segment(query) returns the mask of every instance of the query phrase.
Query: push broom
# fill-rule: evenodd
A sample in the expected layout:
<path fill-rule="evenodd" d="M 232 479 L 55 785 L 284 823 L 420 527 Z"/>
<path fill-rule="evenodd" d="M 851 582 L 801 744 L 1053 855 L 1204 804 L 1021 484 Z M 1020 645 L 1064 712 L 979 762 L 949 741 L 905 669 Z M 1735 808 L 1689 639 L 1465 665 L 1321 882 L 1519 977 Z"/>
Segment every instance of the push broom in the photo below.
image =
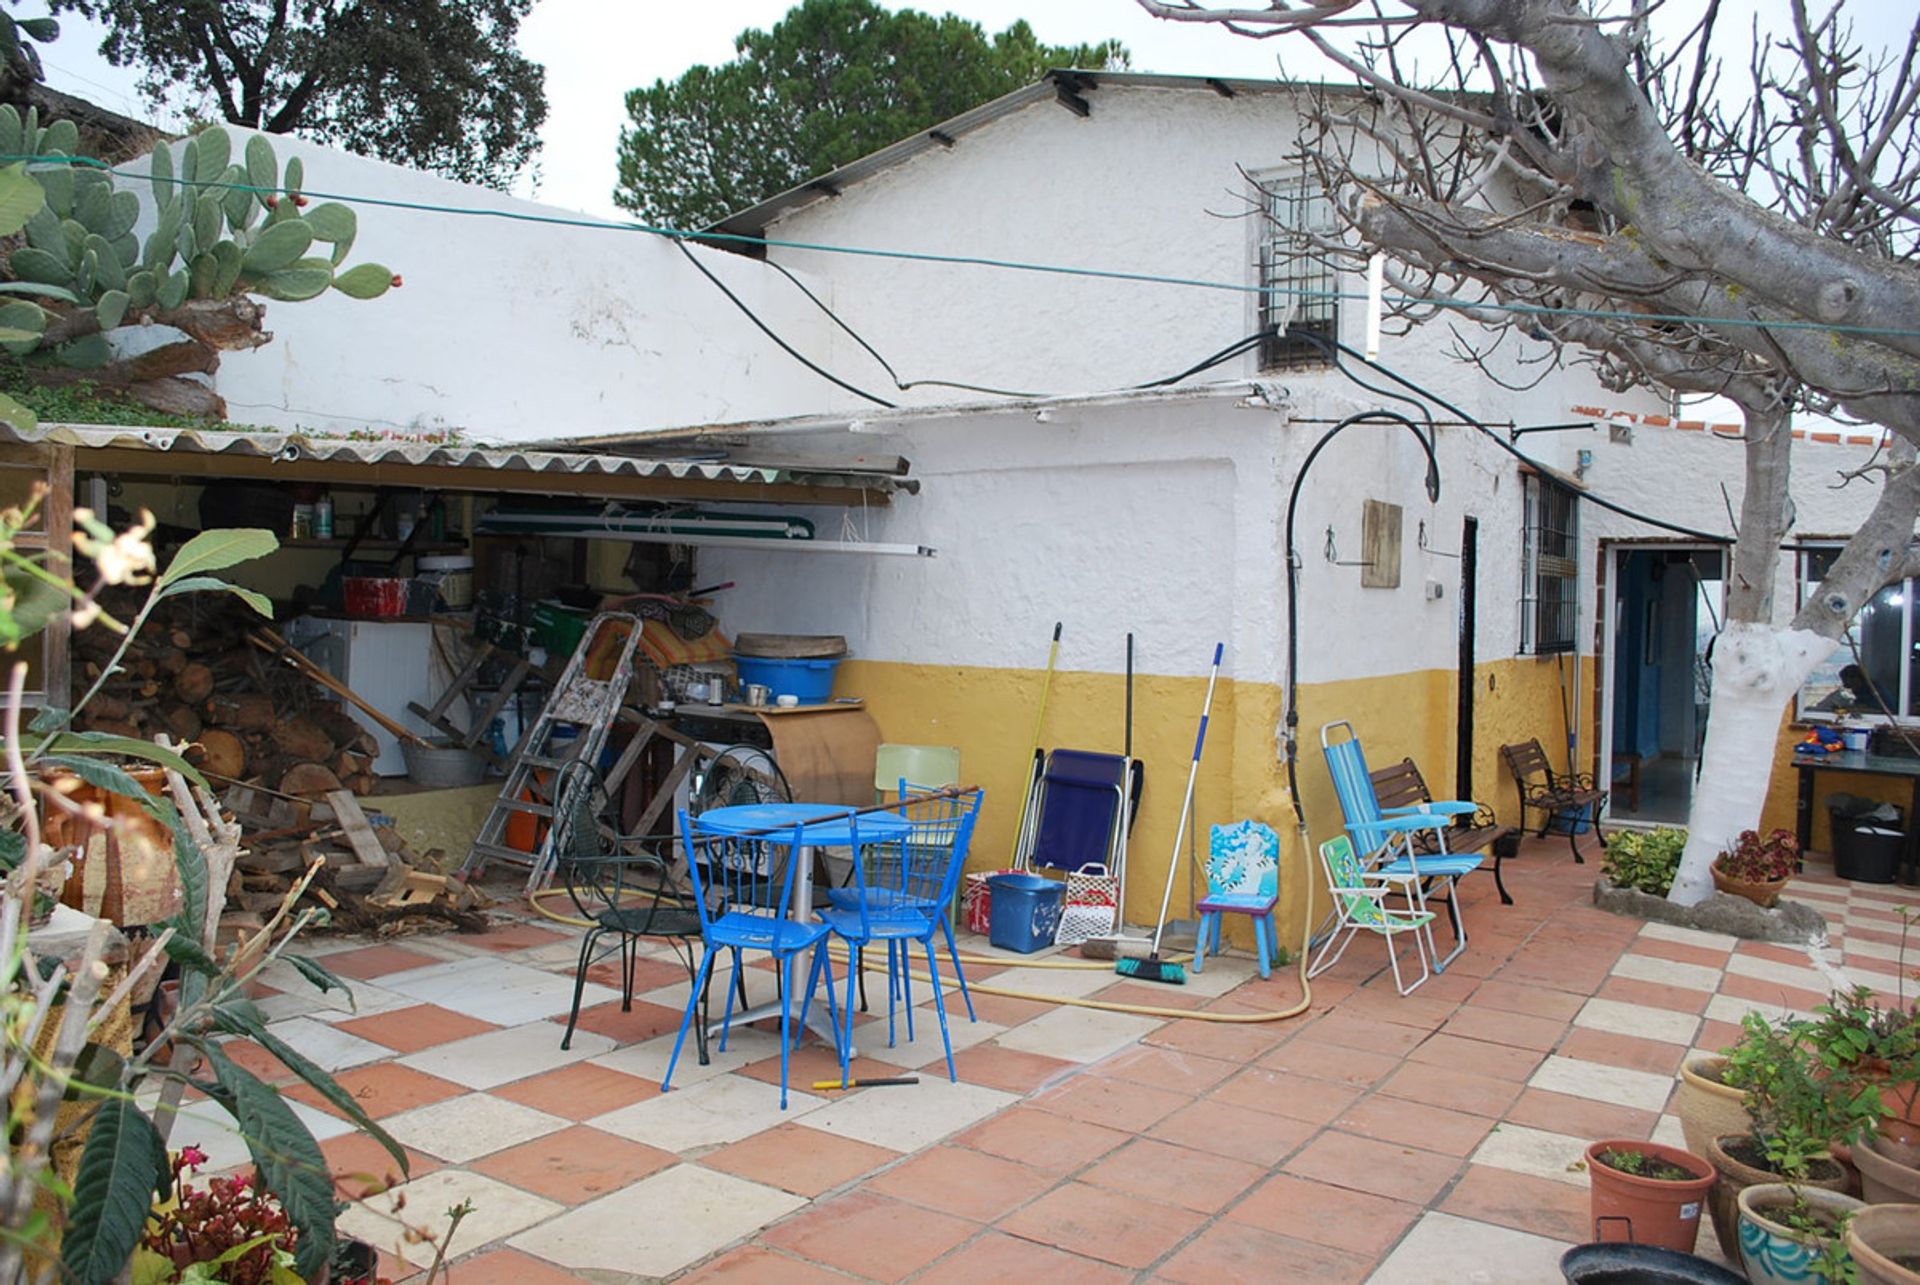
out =
<path fill-rule="evenodd" d="M 1163 898 L 1150 951 L 1145 958 L 1122 958 L 1116 962 L 1116 974 L 1132 978 L 1183 986 L 1186 979 L 1184 968 L 1180 964 L 1161 959 L 1160 949 L 1179 861 L 1181 839 L 1187 830 L 1213 697 L 1225 644 L 1217 643 L 1213 659 L 1180 816 L 1176 829 Z"/>

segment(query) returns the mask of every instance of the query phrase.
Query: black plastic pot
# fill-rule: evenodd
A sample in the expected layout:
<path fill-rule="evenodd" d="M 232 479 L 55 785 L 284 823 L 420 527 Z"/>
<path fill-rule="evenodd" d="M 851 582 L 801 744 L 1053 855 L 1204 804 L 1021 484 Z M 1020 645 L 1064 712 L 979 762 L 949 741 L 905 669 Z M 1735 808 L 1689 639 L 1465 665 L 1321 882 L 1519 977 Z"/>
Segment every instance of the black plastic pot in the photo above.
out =
<path fill-rule="evenodd" d="M 1562 1256 L 1560 1264 L 1564 1279 L 1574 1285 L 1745 1285 L 1745 1278 L 1707 1259 L 1667 1248 L 1626 1243 L 1606 1242 L 1575 1246 Z"/>

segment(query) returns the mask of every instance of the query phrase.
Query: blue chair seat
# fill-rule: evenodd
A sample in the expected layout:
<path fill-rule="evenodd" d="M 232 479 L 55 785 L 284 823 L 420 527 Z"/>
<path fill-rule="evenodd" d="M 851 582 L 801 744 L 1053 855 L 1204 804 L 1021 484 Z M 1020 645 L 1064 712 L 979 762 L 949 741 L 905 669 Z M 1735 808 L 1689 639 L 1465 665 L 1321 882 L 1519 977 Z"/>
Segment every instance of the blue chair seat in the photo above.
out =
<path fill-rule="evenodd" d="M 1196 908 L 1204 913 L 1238 913 L 1262 915 L 1272 912 L 1277 904 L 1277 895 L 1222 893 L 1210 893 L 1202 898 Z"/>
<path fill-rule="evenodd" d="M 1483 855 L 1437 854 L 1410 859 L 1403 857 L 1377 867 L 1375 872 L 1392 875 L 1410 875 L 1416 873 L 1424 877 L 1447 878 L 1459 878 L 1480 869 L 1485 860 Z"/>
<path fill-rule="evenodd" d="M 906 910 L 869 908 L 864 924 L 864 935 L 874 939 L 917 939 L 928 932 L 929 916 L 925 912 L 911 909 Z M 830 910 L 823 912 L 822 917 L 828 927 L 846 938 L 863 934 L 863 923 L 858 908 L 850 910 Z"/>
<path fill-rule="evenodd" d="M 783 954 L 803 950 L 825 937 L 829 930 L 825 924 L 800 922 L 788 919 L 774 920 L 763 916 L 740 914 L 726 914 L 714 921 L 709 934 L 714 945 L 731 948 L 773 950 Z"/>

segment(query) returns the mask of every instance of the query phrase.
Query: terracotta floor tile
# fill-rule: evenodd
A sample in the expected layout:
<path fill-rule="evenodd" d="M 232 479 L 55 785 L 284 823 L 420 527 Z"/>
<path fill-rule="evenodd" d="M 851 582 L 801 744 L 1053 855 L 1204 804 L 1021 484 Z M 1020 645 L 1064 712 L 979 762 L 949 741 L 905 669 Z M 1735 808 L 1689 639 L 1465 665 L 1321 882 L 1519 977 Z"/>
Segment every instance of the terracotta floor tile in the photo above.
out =
<path fill-rule="evenodd" d="M 1327 1285 L 1365 1281 L 1373 1265 L 1370 1259 L 1302 1241 L 1295 1241 L 1259 1228 L 1230 1222 L 1219 1222 L 1184 1247 L 1154 1273 L 1156 1279 L 1210 1285 L 1225 1281 L 1296 1281 Z"/>
<path fill-rule="evenodd" d="M 1654 937 L 1640 936 L 1633 942 L 1629 953 L 1719 968 L 1724 968 L 1730 955 L 1730 950 L 1672 941 Z M 1806 957 L 1803 951 L 1797 955 L 1784 952 L 1782 957 L 1763 953 L 1762 957 L 1777 957 L 1783 962 L 1806 966 Z"/>
<path fill-rule="evenodd" d="M 444 962 L 441 958 L 391 945 L 382 944 L 328 954 L 320 961 L 331 971 L 347 978 L 370 981 L 384 974 L 433 965 Z"/>
<path fill-rule="evenodd" d="M 621 1002 L 616 1000 L 582 1009 L 576 1025 L 576 1031 L 587 1031 L 606 1036 L 623 1045 L 641 1042 L 664 1033 L 676 1033 L 683 1015 L 681 1011 L 635 998 L 630 1011 L 623 1011 Z M 567 1015 L 562 1013 L 549 1020 L 563 1032 L 567 1022 Z"/>
<path fill-rule="evenodd" d="M 1252 1066 L 1207 1092 L 1205 1097 L 1215 1103 L 1280 1115 L 1317 1125 L 1328 1123 L 1360 1096 L 1360 1088 L 1327 1080 L 1313 1080 L 1264 1066 Z"/>
<path fill-rule="evenodd" d="M 424 1106 L 469 1092 L 464 1086 L 395 1063 L 378 1063 L 333 1073 L 335 1082 L 353 1096 L 366 1113 L 377 1120 L 415 1107 Z M 343 1114 L 310 1086 L 300 1083 L 282 1089 L 285 1096 L 337 1115 Z"/>
<path fill-rule="evenodd" d="M 812 1198 L 877 1169 L 899 1158 L 899 1152 L 787 1122 L 702 1156 L 701 1165 Z"/>
<path fill-rule="evenodd" d="M 643 958 L 636 961 L 634 972 L 634 992 L 636 996 L 652 990 L 688 982 L 688 972 L 678 961 Z M 619 993 L 622 986 L 622 974 L 617 958 L 588 966 L 587 979 L 591 982 L 608 987 Z M 724 996 L 717 988 L 711 996 L 716 1003 L 724 1004 Z"/>
<path fill-rule="evenodd" d="M 359 1199 L 398 1183 L 422 1176 L 442 1167 L 439 1161 L 422 1153 L 402 1148 L 408 1159 L 408 1171 L 403 1175 L 392 1156 L 376 1141 L 366 1134 L 356 1132 L 329 1139 L 320 1145 L 337 1188 L 345 1198 Z"/>
<path fill-rule="evenodd" d="M 233 1039 L 221 1044 L 221 1051 L 236 1065 L 270 1084 L 282 1082 L 293 1078 L 293 1073 L 261 1045 L 251 1040 Z"/>
<path fill-rule="evenodd" d="M 1827 995 L 1808 989 L 1795 987 L 1742 974 L 1728 973 L 1722 977 L 1719 992 L 1760 1005 L 1791 1008 L 1807 1012 L 1826 1001 Z"/>
<path fill-rule="evenodd" d="M 1402 1064 L 1398 1057 L 1355 1049 L 1314 1039 L 1309 1035 L 1303 1035 L 1279 1046 L 1260 1060 L 1260 1066 L 1280 1072 L 1289 1077 L 1305 1076 L 1364 1089 L 1372 1086 L 1390 1074 Z"/>
<path fill-rule="evenodd" d="M 1447 1185 L 1461 1165 L 1460 1159 L 1329 1130 L 1324 1132 L 1286 1162 L 1285 1170 L 1298 1176 L 1328 1182 L 1351 1189 L 1420 1204 L 1428 1202 Z"/>
<path fill-rule="evenodd" d="M 867 1192 L 858 1192 L 814 1205 L 762 1233 L 764 1243 L 858 1275 L 894 1281 L 922 1268 L 972 1236 L 979 1227 L 974 1223 Z"/>
<path fill-rule="evenodd" d="M 1157 1123 L 1148 1136 L 1171 1143 L 1271 1168 L 1291 1153 L 1315 1133 L 1315 1124 L 1283 1116 L 1250 1111 L 1211 1099 L 1203 1099 Z"/>
<path fill-rule="evenodd" d="M 491 1249 L 446 1268 L 444 1279 L 452 1285 L 578 1285 L 575 1274 L 546 1261 L 510 1248 Z"/>
<path fill-rule="evenodd" d="M 1439 1207 L 1447 1213 L 1494 1223 L 1564 1241 L 1583 1242 L 1589 1239 L 1591 1229 L 1589 1193 L 1581 1188 L 1554 1180 L 1483 1165 L 1469 1165 L 1467 1171 Z"/>
<path fill-rule="evenodd" d="M 1543 1053 L 1551 1051 L 1569 1029 L 1565 1021 L 1494 1010 L 1469 1005 L 1461 1008 L 1441 1030 L 1441 1034 L 1521 1048 Z"/>
<path fill-rule="evenodd" d="M 1333 1122 L 1336 1127 L 1348 1133 L 1453 1156 L 1469 1156 L 1495 1125 L 1486 1117 L 1380 1095 L 1370 1095 L 1356 1103 Z"/>
<path fill-rule="evenodd" d="M 1146 1037 L 1142 1043 L 1237 1063 L 1245 1063 L 1255 1060 L 1292 1034 L 1284 1022 L 1238 1025 L 1213 1022 L 1174 1020 Z"/>
<path fill-rule="evenodd" d="M 1689 1050 L 1680 1045 L 1593 1029 L 1579 1028 L 1571 1033 L 1558 1051 L 1561 1056 L 1576 1058 L 1664 1075 L 1675 1075 Z"/>
<path fill-rule="evenodd" d="M 433 1005 L 417 1005 L 380 1014 L 333 1023 L 339 1029 L 396 1050 L 404 1055 L 498 1029 L 495 1025 Z"/>
<path fill-rule="evenodd" d="M 1702 1013 L 1711 999 L 1711 994 L 1693 989 L 1611 975 L 1596 992 L 1597 997 L 1649 1007 L 1694 1014 Z"/>
<path fill-rule="evenodd" d="M 985 1222 L 999 1218 L 1046 1191 L 1058 1181 L 1055 1174 L 965 1147 L 937 1145 L 867 1181 L 866 1189 L 954 1215 Z"/>
<path fill-rule="evenodd" d="M 1113 1191 L 1077 1182 L 1066 1183 L 999 1221 L 1005 1231 L 1076 1253 L 1138 1270 L 1147 1268 L 1208 1221 L 1202 1214 L 1144 1201 L 1117 1197 Z"/>
<path fill-rule="evenodd" d="M 1524 1083 L 1545 1057 L 1541 1051 L 1449 1035 L 1443 1032 L 1435 1034 L 1408 1055 L 1410 1062 L 1456 1069 L 1470 1069 L 1477 1074 Z"/>
<path fill-rule="evenodd" d="M 1523 1085 L 1516 1082 L 1447 1067 L 1409 1063 L 1381 1084 L 1380 1091 L 1386 1095 L 1491 1117 L 1500 1117 L 1519 1095 Z"/>
<path fill-rule="evenodd" d="M 1111 1265 L 1045 1245 L 991 1231 L 959 1248 L 916 1279 L 916 1285 L 973 1285 L 993 1281 L 1046 1282 L 1050 1285 L 1121 1285 L 1134 1279 L 1133 1274 Z"/>
<path fill-rule="evenodd" d="M 729 1285 L 845 1285 L 847 1277 L 800 1258 L 763 1247 L 749 1244 L 724 1255 L 675 1279 L 688 1282 L 725 1282 Z"/>
<path fill-rule="evenodd" d="M 1141 1045 L 1106 1059 L 1088 1069 L 1096 1076 L 1119 1079 L 1191 1095 L 1201 1094 L 1238 1072 L 1242 1067 L 1236 1063 L 1148 1045 Z"/>
<path fill-rule="evenodd" d="M 1703 1021 L 1695 1037 L 1695 1048 L 1723 1051 L 1739 1042 L 1743 1035 L 1742 1028 L 1732 1023 L 1710 1019 Z"/>
<path fill-rule="evenodd" d="M 1003 1111 L 952 1139 L 958 1144 L 1033 1166 L 1048 1172 L 1062 1174 L 1076 1170 L 1127 1141 L 1130 1135 L 1117 1129 L 1083 1123 L 1020 1104 Z"/>
<path fill-rule="evenodd" d="M 1205 1008 L 1213 997 L 1197 993 L 1189 989 L 1165 984 L 1131 981 L 1121 981 L 1092 993 L 1089 997 L 1103 1002 L 1194 1011 Z"/>
<path fill-rule="evenodd" d="M 1194 1100 L 1190 1095 L 1146 1084 L 1092 1075 L 1081 1075 L 1045 1090 L 1029 1100 L 1028 1105 L 1079 1120 L 1100 1124 L 1119 1124 L 1136 1131 L 1143 1130 Z"/>
<path fill-rule="evenodd" d="M 1649 1138 L 1659 1118 L 1656 1113 L 1530 1087 L 1525 1089 L 1508 1112 L 1506 1119 L 1517 1124 L 1589 1139 L 1626 1137 Z"/>
<path fill-rule="evenodd" d="M 972 997 L 978 1020 L 1008 1027 L 1016 1026 L 1056 1010 L 1056 1006 L 1043 1002 L 976 993 Z M 963 1021 L 967 1018 L 966 1004 L 956 985 L 948 988 L 944 997 L 950 1021 L 957 1017 Z M 884 1019 L 885 988 L 884 983 L 878 988 L 879 1016 Z M 869 981 L 870 1002 L 875 998 L 873 982 Z"/>
<path fill-rule="evenodd" d="M 1423 1212 L 1420 1206 L 1376 1195 L 1276 1173 L 1226 1213 L 1226 1220 L 1256 1226 L 1267 1231 L 1372 1258 L 1387 1250 Z"/>
<path fill-rule="evenodd" d="M 1494 980 L 1483 981 L 1468 1002 L 1470 1006 L 1568 1022 L 1581 1010 L 1584 1000 L 1559 991 Z"/>
<path fill-rule="evenodd" d="M 577 1125 L 471 1161 L 467 1167 L 529 1192 L 570 1206 L 609 1194 L 679 1162 L 674 1154 L 582 1125 Z"/>
<path fill-rule="evenodd" d="M 961 1082 L 1023 1094 L 1030 1093 L 1054 1081 L 1081 1070 L 1080 1064 L 988 1043 L 955 1052 L 955 1066 Z"/>
<path fill-rule="evenodd" d="M 1390 976 L 1384 976 L 1353 994 L 1341 1004 L 1341 1012 L 1431 1031 L 1443 1025 L 1458 1007 L 1455 1001 L 1425 998 L 1419 993 L 1402 997 L 1396 992 Z"/>
<path fill-rule="evenodd" d="M 1206 1214 L 1216 1214 L 1266 1174 L 1267 1166 L 1143 1137 L 1121 1147 L 1078 1175 L 1077 1180 L 1162 1203 L 1175 1205 Z"/>
<path fill-rule="evenodd" d="M 462 939 L 465 943 L 488 951 L 505 952 L 547 945 L 568 940 L 578 941 L 577 931 L 564 933 L 543 928 L 529 923 L 520 922 L 490 928 L 487 932 Z"/>
<path fill-rule="evenodd" d="M 658 1094 L 660 1085 L 656 1082 L 582 1061 L 488 1090 L 492 1095 L 571 1120 L 582 1121 L 638 1102 Z"/>
<path fill-rule="evenodd" d="M 1741 941 L 1739 945 L 1739 953 L 1744 956 L 1766 959 L 1803 968 L 1808 966 L 1808 958 L 1805 950 L 1756 941 Z M 1673 955 L 1666 956 L 1688 962 L 1707 963 L 1717 967 L 1724 967 L 1730 951 L 1712 952 L 1712 958 L 1697 959 Z M 1637 946 L 1637 953 L 1647 953 Z"/>
<path fill-rule="evenodd" d="M 1404 1056 L 1425 1038 L 1418 1028 L 1363 1018 L 1336 1010 L 1320 1018 L 1302 1031 L 1302 1035 L 1314 1040 L 1396 1057 Z"/>

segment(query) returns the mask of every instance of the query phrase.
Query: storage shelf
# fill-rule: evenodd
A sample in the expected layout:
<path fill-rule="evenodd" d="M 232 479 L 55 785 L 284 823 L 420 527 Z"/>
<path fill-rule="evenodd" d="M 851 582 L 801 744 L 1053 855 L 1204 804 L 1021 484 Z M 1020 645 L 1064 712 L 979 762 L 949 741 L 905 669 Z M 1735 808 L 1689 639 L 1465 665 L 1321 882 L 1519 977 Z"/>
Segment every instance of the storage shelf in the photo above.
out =
<path fill-rule="evenodd" d="M 355 542 L 342 538 L 290 538 L 280 540 L 279 548 L 322 550 L 327 549 L 344 549 Z M 407 552 L 411 554 L 424 554 L 431 555 L 466 551 L 466 543 L 458 541 L 416 541 Z M 403 542 L 395 539 L 369 537 L 359 541 L 355 547 L 363 549 L 397 550 Z"/>

